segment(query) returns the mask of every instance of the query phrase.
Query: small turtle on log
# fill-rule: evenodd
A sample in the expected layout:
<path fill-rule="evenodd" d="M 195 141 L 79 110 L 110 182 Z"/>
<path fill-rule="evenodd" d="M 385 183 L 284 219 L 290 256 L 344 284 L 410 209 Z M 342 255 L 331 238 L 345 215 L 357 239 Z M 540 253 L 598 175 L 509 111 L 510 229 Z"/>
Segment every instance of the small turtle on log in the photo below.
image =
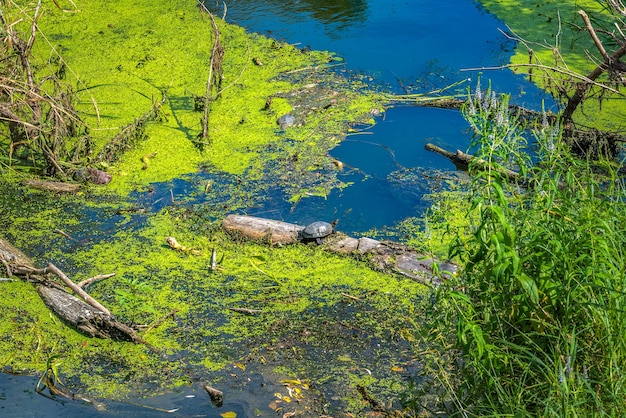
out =
<path fill-rule="evenodd" d="M 285 114 L 279 118 L 277 122 L 283 130 L 294 125 L 296 121 L 295 117 L 293 115 L 289 114 Z"/>
<path fill-rule="evenodd" d="M 337 224 L 339 220 L 335 220 L 330 223 L 323 221 L 316 221 L 306 226 L 300 233 L 300 238 L 302 242 L 310 242 L 315 241 L 318 245 L 322 244 L 324 238 L 335 232 L 334 228 Z"/>

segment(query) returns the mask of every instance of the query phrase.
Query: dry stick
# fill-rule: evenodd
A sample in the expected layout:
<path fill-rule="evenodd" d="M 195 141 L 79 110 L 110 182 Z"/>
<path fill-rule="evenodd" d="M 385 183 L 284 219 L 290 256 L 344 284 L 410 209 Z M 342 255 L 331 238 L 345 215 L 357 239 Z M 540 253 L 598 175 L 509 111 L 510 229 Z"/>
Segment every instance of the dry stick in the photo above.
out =
<path fill-rule="evenodd" d="M 55 232 L 75 242 L 79 242 L 79 241 L 67 233 L 62 230 L 55 228 L 54 231 Z"/>
<path fill-rule="evenodd" d="M 145 337 L 146 334 L 156 327 L 160 325 L 166 320 L 171 317 L 173 317 L 177 314 L 178 310 L 178 309 L 175 308 L 167 314 L 158 319 L 154 322 L 144 331 L 143 336 Z"/>
<path fill-rule="evenodd" d="M 247 315 L 253 316 L 254 315 L 261 314 L 262 312 L 262 310 L 253 309 L 245 308 L 236 308 L 232 307 L 234 308 L 227 308 L 230 310 L 235 312 L 240 313 Z"/>
<path fill-rule="evenodd" d="M 93 307 L 101 311 L 107 315 L 112 316 L 110 311 L 89 295 L 81 288 L 69 279 L 64 273 L 51 263 L 49 263 L 45 270 L 54 274 L 58 277 L 69 287 L 86 302 Z"/>
<path fill-rule="evenodd" d="M 78 287 L 83 288 L 92 283 L 96 281 L 105 279 L 116 276 L 116 273 L 111 273 L 109 274 L 105 274 L 97 275 L 82 281 L 77 284 Z"/>
<path fill-rule="evenodd" d="M 220 91 L 220 83 L 222 76 L 222 61 L 224 53 L 224 49 L 221 44 L 220 39 L 220 33 L 212 13 L 202 4 L 202 10 L 208 14 L 211 20 L 213 30 L 215 34 L 215 38 L 211 54 L 209 72 L 207 80 L 204 104 L 204 110 L 202 122 L 202 139 L 208 139 L 209 110 L 209 103 L 213 100 L 212 95 L 213 88 L 215 87 L 217 93 L 215 98 L 219 97 Z"/>

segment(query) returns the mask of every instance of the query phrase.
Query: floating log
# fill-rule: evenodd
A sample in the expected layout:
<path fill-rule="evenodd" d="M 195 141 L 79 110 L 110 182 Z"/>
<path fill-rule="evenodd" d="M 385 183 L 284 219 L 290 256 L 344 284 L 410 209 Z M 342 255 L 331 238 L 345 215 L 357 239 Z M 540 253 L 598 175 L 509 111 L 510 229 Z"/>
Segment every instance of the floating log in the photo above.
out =
<path fill-rule="evenodd" d="M 402 244 L 393 242 L 381 241 L 365 237 L 359 238 L 351 237 L 339 232 L 325 238 L 322 248 L 328 251 L 353 256 L 367 261 L 371 267 L 379 271 L 394 272 L 425 284 L 438 285 L 442 283 L 442 279 L 449 278 L 458 271 L 458 266 L 451 263 L 441 261 L 425 256 Z M 299 233 L 304 227 L 295 224 L 263 218 L 240 215 L 229 215 L 224 219 L 222 226 L 230 234 L 254 240 L 260 240 L 273 244 L 292 244 L 298 242 Z M 438 263 L 438 269 L 433 266 Z"/>
<path fill-rule="evenodd" d="M 94 337 L 139 343 L 144 343 L 132 328 L 116 320 L 106 309 L 99 309 L 77 298 L 61 288 L 55 283 L 49 279 L 49 273 L 66 276 L 55 267 L 51 269 L 36 269 L 31 259 L 9 242 L 0 237 L 0 261 L 6 267 L 8 277 L 15 276 L 33 282 L 40 296 L 46 305 L 60 318 L 67 324 L 89 336 Z"/>
<path fill-rule="evenodd" d="M 291 244 L 297 242 L 300 233 L 304 227 L 286 222 L 244 215 L 229 215 L 222 221 L 222 226 L 225 231 L 231 235 L 238 234 L 249 239 L 266 241 L 272 244 Z"/>
<path fill-rule="evenodd" d="M 449 159 L 459 170 L 468 171 L 469 164 L 472 163 L 483 170 L 488 167 L 487 161 L 461 151 L 452 152 L 441 148 L 431 143 L 427 143 L 424 148 L 429 151 L 435 152 Z M 497 171 L 506 179 L 510 181 L 518 180 L 519 176 L 519 173 L 503 167 L 496 167 Z"/>

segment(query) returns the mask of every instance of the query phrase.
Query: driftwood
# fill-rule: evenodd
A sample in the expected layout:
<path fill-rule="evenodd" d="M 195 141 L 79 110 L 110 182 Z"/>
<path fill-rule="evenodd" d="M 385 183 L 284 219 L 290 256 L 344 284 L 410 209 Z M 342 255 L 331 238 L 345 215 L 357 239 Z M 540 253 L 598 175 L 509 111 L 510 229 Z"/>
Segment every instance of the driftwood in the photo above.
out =
<path fill-rule="evenodd" d="M 229 215 L 223 220 L 222 227 L 227 233 L 234 234 L 240 234 L 244 237 L 256 240 L 261 240 L 269 242 L 273 244 L 291 244 L 297 242 L 300 233 L 305 227 L 285 222 L 268 219 L 242 215 Z"/>
<path fill-rule="evenodd" d="M 16 276 L 33 283 L 37 289 L 38 293 L 46 305 L 60 318 L 69 325 L 89 336 L 94 337 L 139 343 L 144 343 L 132 328 L 116 320 L 109 311 L 88 295 L 79 287 L 72 283 L 74 289 L 92 303 L 90 304 L 70 294 L 49 278 L 52 273 L 66 282 L 72 282 L 60 270 L 51 264 L 43 269 L 36 269 L 31 259 L 6 240 L 0 238 L 0 260 L 5 267 L 9 277 Z"/>
<path fill-rule="evenodd" d="M 24 185 L 32 188 L 54 192 L 71 193 L 77 192 L 81 187 L 81 185 L 76 183 L 68 183 L 32 179 L 23 181 Z"/>
<path fill-rule="evenodd" d="M 435 152 L 449 159 L 459 170 L 468 171 L 470 163 L 481 169 L 484 169 L 488 167 L 487 161 L 477 158 L 474 156 L 458 150 L 455 152 L 451 152 L 441 148 L 431 143 L 427 143 L 424 148 L 429 151 Z M 514 181 L 520 178 L 519 173 L 503 167 L 500 167 L 496 169 L 504 178 L 510 181 Z"/>
<path fill-rule="evenodd" d="M 371 267 L 377 270 L 398 273 L 422 283 L 437 285 L 441 284 L 442 280 L 456 274 L 458 267 L 452 263 L 442 262 L 418 253 L 414 250 L 400 243 L 381 241 L 365 237 L 355 238 L 336 232 L 325 239 L 322 248 L 328 251 L 353 256 L 360 259 L 367 260 Z M 222 222 L 223 228 L 230 234 L 249 239 L 262 241 L 274 244 L 292 244 L 298 242 L 299 233 L 304 227 L 295 224 L 263 218 L 240 215 L 228 215 Z M 433 266 L 437 262 L 439 273 Z"/>
<path fill-rule="evenodd" d="M 104 313 L 63 290 L 43 284 L 36 285 L 39 294 L 46 305 L 60 318 L 66 323 L 77 329 L 90 337 L 95 337 L 120 341 L 140 342 L 139 338 L 134 330 L 126 325 L 114 319 L 112 315 Z"/>

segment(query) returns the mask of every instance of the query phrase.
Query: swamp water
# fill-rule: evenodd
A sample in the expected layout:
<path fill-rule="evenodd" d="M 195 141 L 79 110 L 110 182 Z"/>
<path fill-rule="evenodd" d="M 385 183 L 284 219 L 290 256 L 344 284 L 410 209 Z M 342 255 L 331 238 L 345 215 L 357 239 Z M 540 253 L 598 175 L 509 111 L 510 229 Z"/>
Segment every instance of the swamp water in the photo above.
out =
<path fill-rule="evenodd" d="M 241 25 L 248 29 L 312 49 L 336 51 L 345 59 L 345 65 L 337 70 L 366 74 L 371 83 L 396 94 L 426 92 L 470 77 L 474 86 L 476 73 L 458 72 L 462 68 L 505 64 L 514 45 L 496 30 L 504 26 L 472 1 L 464 0 L 443 3 L 419 1 L 384 2 L 379 0 L 363 1 L 267 1 L 235 1 L 228 4 L 227 21 Z M 354 183 L 325 197 L 305 197 L 296 204 L 286 202 L 282 189 L 271 189 L 258 206 L 246 209 L 246 213 L 304 224 L 315 219 L 339 218 L 342 231 L 355 234 L 372 229 L 382 229 L 411 216 L 417 216 L 427 207 L 421 198 L 432 189 L 422 175 L 429 170 L 442 170 L 453 179 L 454 167 L 442 157 L 422 150 L 427 141 L 449 149 L 465 149 L 469 141 L 466 124 L 457 112 L 404 105 L 389 109 L 372 128 L 350 134 L 331 154 L 346 165 L 343 181 Z M 107 402 L 105 412 L 79 402 L 50 400 L 33 392 L 36 379 L 0 374 L 0 415 L 9 417 L 36 416 L 217 416 L 226 411 L 236 412 L 238 416 L 273 416 L 267 407 L 276 392 L 285 392 L 279 378 L 260 377 L 267 372 L 259 362 L 249 365 L 246 376 L 255 376 L 244 387 L 231 384 L 223 408 L 215 409 L 199 385 L 181 386 L 177 391 L 147 399 L 135 399 L 133 403 Z M 377 312 L 373 308 L 360 313 L 347 303 L 309 311 L 310 318 L 298 318 L 302 322 L 316 322 L 326 326 L 324 334 L 329 339 L 348 336 L 358 342 L 355 353 L 346 352 L 347 346 L 331 351 L 311 344 L 307 360 L 324 365 L 333 358 L 358 370 L 364 382 L 370 372 L 359 360 L 365 359 L 389 369 L 402 359 L 404 367 L 397 367 L 394 372 L 412 376 L 418 364 L 409 354 L 396 355 L 409 349 L 406 343 L 349 325 L 352 316 L 369 315 L 380 322 L 391 321 L 401 311 Z M 186 178 L 163 184 L 156 184 L 150 193 L 135 194 L 136 205 L 156 212 L 167 207 L 169 194 L 188 197 L 196 188 L 192 185 L 203 179 L 217 179 L 209 174 L 197 174 L 197 178 Z M 484 74 L 483 79 L 491 79 L 494 89 L 512 94 L 514 103 L 537 107 L 543 95 L 521 78 L 507 71 Z M 336 408 L 340 386 L 353 386 L 341 375 L 328 376 L 320 366 L 320 376 L 304 375 L 334 388 L 325 392 L 329 406 L 317 406 L 317 411 Z M 284 326 L 295 334 L 304 335 L 308 329 L 290 324 L 287 317 Z M 317 320 L 325 315 L 341 321 L 339 325 Z M 240 367 L 223 372 L 222 378 L 240 373 Z M 111 228 L 113 224 L 93 223 L 98 227 Z M 294 344 L 292 358 L 301 355 Z M 190 197 L 189 203 L 202 203 Z M 129 222 L 130 230 L 137 225 Z M 404 388 L 395 386 L 396 393 Z"/>

